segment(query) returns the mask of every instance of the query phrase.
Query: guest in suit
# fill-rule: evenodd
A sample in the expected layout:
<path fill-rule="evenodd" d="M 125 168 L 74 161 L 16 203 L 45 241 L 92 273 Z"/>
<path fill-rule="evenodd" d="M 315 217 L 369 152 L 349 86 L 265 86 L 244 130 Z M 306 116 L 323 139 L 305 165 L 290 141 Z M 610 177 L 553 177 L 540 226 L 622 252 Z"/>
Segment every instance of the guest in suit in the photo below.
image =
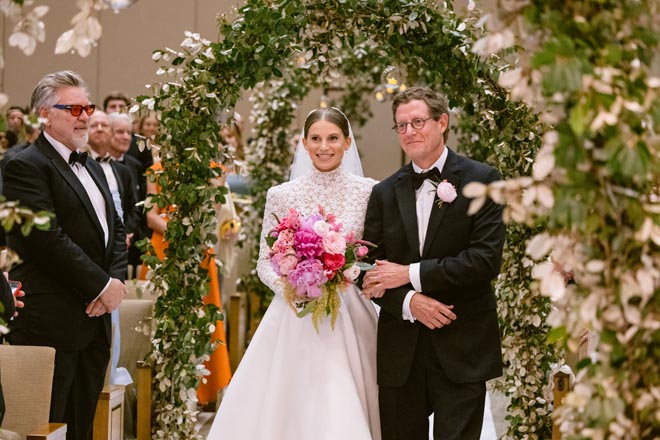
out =
<path fill-rule="evenodd" d="M 449 119 L 447 97 L 430 89 L 414 87 L 400 93 L 393 100 L 394 128 L 403 151 L 413 161 L 374 187 L 369 202 L 365 222 L 364 239 L 379 245 L 374 251 L 377 267 L 367 273 L 363 281 L 364 294 L 375 299 L 381 307 L 378 325 L 377 351 L 380 412 L 383 440 L 427 440 L 429 435 L 428 417 L 434 413 L 434 439 L 439 440 L 479 440 L 486 392 L 485 381 L 503 374 L 496 302 L 491 283 L 499 273 L 505 233 L 500 207 L 489 199 L 474 216 L 467 213 L 470 200 L 462 195 L 462 189 L 471 181 L 490 183 L 500 178 L 493 168 L 459 155 L 445 146 Z"/>
<path fill-rule="evenodd" d="M 122 113 L 109 113 L 110 131 L 109 153 L 116 161 L 127 166 L 133 179 L 135 196 L 137 202 L 143 201 L 146 197 L 146 177 L 145 177 L 142 164 L 136 159 L 128 153 L 130 147 L 132 136 L 132 125 L 130 117 L 126 114 Z M 147 227 L 146 215 L 140 207 L 139 209 L 139 216 L 136 220 L 133 239 L 129 250 L 128 261 L 130 266 L 135 270 L 141 266 L 141 251 L 135 244 L 145 238 L 150 237 L 152 231 Z"/>
<path fill-rule="evenodd" d="M 124 164 L 114 159 L 110 152 L 110 139 L 112 135 L 110 119 L 104 111 L 96 110 L 90 118 L 89 129 L 89 141 L 90 153 L 95 160 L 100 163 L 105 174 L 112 194 L 116 210 L 123 222 L 128 246 L 131 244 L 140 215 L 140 210 L 135 206 L 137 202 L 137 185 L 130 169 Z"/>
<path fill-rule="evenodd" d="M 46 230 L 35 229 L 26 237 L 17 228 L 8 235 L 8 245 L 18 253 L 23 261 L 11 270 L 11 278 L 21 280 L 26 294 L 22 311 L 10 324 L 9 342 L 18 345 L 47 345 L 56 349 L 50 421 L 67 423 L 67 439 L 91 439 L 96 404 L 102 388 L 110 354 L 111 327 L 110 314 L 119 304 L 125 294 L 126 246 L 123 226 L 113 206 L 112 197 L 100 165 L 79 151 L 87 144 L 88 121 L 95 108 L 90 102 L 85 82 L 76 72 L 61 71 L 45 75 L 35 87 L 32 96 L 32 107 L 46 122 L 42 133 L 35 143 L 16 155 L 6 166 L 4 174 L 5 194 L 8 200 L 15 200 L 35 211 L 49 211 L 55 214 Z"/>

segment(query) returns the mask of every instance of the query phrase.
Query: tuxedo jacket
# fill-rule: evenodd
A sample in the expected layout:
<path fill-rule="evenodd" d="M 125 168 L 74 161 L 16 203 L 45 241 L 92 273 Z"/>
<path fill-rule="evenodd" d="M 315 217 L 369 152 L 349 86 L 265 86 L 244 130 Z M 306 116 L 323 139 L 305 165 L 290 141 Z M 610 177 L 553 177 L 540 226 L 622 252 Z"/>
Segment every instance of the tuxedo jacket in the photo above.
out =
<path fill-rule="evenodd" d="M 87 346 L 95 335 L 101 320 L 109 342 L 111 335 L 110 313 L 97 318 L 89 318 L 85 312 L 86 306 L 97 297 L 111 277 L 124 280 L 126 275 L 127 253 L 122 223 L 117 216 L 103 170 L 94 160 L 88 160 L 85 166 L 104 198 L 108 224 L 109 240 L 106 246 L 102 228 L 86 191 L 72 169 L 42 134 L 36 142 L 15 156 L 7 165 L 4 172 L 5 196 L 35 211 L 47 211 L 53 214 L 48 228 L 44 230 L 34 229 L 25 237 L 17 227 L 8 234 L 8 246 L 17 252 L 22 261 L 11 270 L 11 279 L 21 280 L 26 295 L 23 299 L 25 306 L 11 323 L 10 342 L 13 333 L 21 334 L 21 341 L 29 340 L 31 344 L 52 346 L 57 349 L 76 350 Z"/>
<path fill-rule="evenodd" d="M 383 297 L 375 301 L 381 306 L 378 324 L 378 381 L 380 385 L 394 387 L 403 385 L 409 375 L 420 331 L 429 331 L 434 351 L 431 355 L 436 356 L 450 380 L 460 383 L 484 381 L 502 374 L 501 348 L 495 297 L 491 283 L 499 273 L 505 234 L 501 207 L 489 199 L 477 214 L 469 216 L 467 212 L 470 201 L 462 195 L 462 190 L 467 183 L 474 181 L 488 183 L 499 179 L 498 173 L 491 167 L 458 155 L 450 150 L 440 178 L 456 187 L 457 197 L 453 202 L 443 202 L 439 208 L 437 194 L 433 205 L 425 238 L 423 251 L 420 256 L 415 190 L 411 176 L 414 171 L 410 163 L 374 187 L 368 204 L 363 238 L 378 245 L 370 253 L 376 259 L 384 259 L 404 265 L 419 263 L 422 293 L 454 308 L 457 319 L 450 324 L 439 329 L 430 330 L 419 322 L 412 323 L 402 318 L 402 308 L 405 296 L 413 288 L 411 284 L 386 291 Z"/>

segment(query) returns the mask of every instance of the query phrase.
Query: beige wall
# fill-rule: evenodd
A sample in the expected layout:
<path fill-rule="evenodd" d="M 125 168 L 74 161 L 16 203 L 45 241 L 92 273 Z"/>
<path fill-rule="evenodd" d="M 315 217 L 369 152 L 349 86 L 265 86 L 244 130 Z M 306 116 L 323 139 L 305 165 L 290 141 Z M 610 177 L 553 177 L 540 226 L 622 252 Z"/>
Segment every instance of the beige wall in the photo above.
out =
<path fill-rule="evenodd" d="M 70 27 L 70 20 L 77 11 L 76 2 L 72 0 L 40 0 L 39 4 L 50 5 L 50 10 L 44 19 L 47 35 L 45 43 L 39 44 L 32 57 L 27 57 L 6 42 L 12 26 L 4 18 L 0 23 L 3 50 L 5 58 L 5 69 L 0 72 L 0 90 L 9 95 L 10 104 L 28 105 L 33 87 L 45 73 L 71 68 L 81 74 L 89 84 L 92 100 L 99 105 L 107 94 L 114 90 L 121 90 L 129 96 L 135 96 L 147 93 L 146 84 L 154 80 L 157 66 L 151 59 L 152 50 L 167 47 L 177 48 L 183 39 L 185 30 L 197 32 L 209 40 L 217 39 L 216 15 L 221 12 L 232 15 L 232 8 L 241 0 L 140 0 L 133 6 L 116 14 L 110 10 L 102 11 L 99 16 L 104 35 L 86 59 L 75 54 L 55 55 L 54 50 L 56 39 Z M 396 136 L 389 128 L 392 124 L 390 104 L 373 102 L 374 118 L 364 127 L 355 131 L 366 175 L 380 180 L 395 171 L 401 164 L 401 155 Z M 320 93 L 311 94 L 299 108 L 297 115 L 300 127 L 306 114 L 318 105 Z M 246 117 L 249 113 L 249 102 L 244 98 L 236 108 Z"/>

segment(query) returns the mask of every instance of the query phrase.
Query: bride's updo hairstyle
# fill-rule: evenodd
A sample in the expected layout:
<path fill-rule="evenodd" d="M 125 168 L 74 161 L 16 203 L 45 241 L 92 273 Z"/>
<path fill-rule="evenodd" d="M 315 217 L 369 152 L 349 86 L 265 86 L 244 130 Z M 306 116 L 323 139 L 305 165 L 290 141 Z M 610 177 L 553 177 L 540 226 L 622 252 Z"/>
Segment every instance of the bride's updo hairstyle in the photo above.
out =
<path fill-rule="evenodd" d="M 322 108 L 312 111 L 307 117 L 304 126 L 304 135 L 306 139 L 310 128 L 315 122 L 323 120 L 327 121 L 339 127 L 346 138 L 350 137 L 349 122 L 344 114 L 333 106 L 329 108 Z"/>

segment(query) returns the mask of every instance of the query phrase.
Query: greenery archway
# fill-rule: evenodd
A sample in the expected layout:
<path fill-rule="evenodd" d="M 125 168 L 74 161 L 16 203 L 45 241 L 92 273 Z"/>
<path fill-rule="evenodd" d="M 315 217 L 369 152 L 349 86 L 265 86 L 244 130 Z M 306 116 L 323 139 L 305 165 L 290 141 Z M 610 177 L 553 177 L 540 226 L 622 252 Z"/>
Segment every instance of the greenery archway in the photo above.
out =
<path fill-rule="evenodd" d="M 149 360 L 155 371 L 154 405 L 157 413 L 154 434 L 157 438 L 196 438 L 194 392 L 203 372 L 200 366 L 213 346 L 209 338 L 218 316 L 216 310 L 202 306 L 208 276 L 199 265 L 208 245 L 216 239 L 212 202 L 224 198 L 208 181 L 219 171 L 208 164 L 219 156 L 230 160 L 219 139 L 220 126 L 243 90 L 252 90 L 254 139 L 246 151 L 255 202 L 248 221 L 254 250 L 267 188 L 284 180 L 291 159 L 289 127 L 296 107 L 311 89 L 339 82 L 346 91 L 338 104 L 355 124 L 362 124 L 369 115 L 368 99 L 379 84 L 382 71 L 389 65 L 406 67 L 410 83 L 423 83 L 446 92 L 457 115 L 458 149 L 464 154 L 494 165 L 505 178 L 527 175 L 540 142 L 541 126 L 536 115 L 525 106 L 508 100 L 507 92 L 498 85 L 499 59 L 494 57 L 484 61 L 471 50 L 481 34 L 474 15 L 457 16 L 448 4 L 423 0 L 410 2 L 353 0 L 264 2 L 249 0 L 231 23 L 223 17 L 219 19 L 220 42 L 210 42 L 188 32 L 180 48 L 154 51 L 154 59 L 163 65 L 157 73 L 173 77 L 154 84 L 153 96 L 140 96 L 141 105 L 160 112 L 164 131 L 159 140 L 164 171 L 156 177 L 163 191 L 151 201 L 162 206 L 175 206 L 165 237 L 172 245 L 163 264 L 153 259 L 149 263 L 156 269 L 152 282 L 159 295 L 156 305 L 156 334 Z M 506 367 L 504 388 L 511 397 L 509 438 L 523 432 L 529 438 L 550 438 L 548 402 L 543 397 L 546 374 L 558 353 L 547 344 L 545 318 L 549 311 L 549 299 L 532 293 L 530 268 L 523 265 L 525 241 L 535 232 L 533 227 L 513 225 L 509 227 L 503 274 L 498 284 Z M 267 294 L 254 275 L 244 281 L 247 288 Z"/>

